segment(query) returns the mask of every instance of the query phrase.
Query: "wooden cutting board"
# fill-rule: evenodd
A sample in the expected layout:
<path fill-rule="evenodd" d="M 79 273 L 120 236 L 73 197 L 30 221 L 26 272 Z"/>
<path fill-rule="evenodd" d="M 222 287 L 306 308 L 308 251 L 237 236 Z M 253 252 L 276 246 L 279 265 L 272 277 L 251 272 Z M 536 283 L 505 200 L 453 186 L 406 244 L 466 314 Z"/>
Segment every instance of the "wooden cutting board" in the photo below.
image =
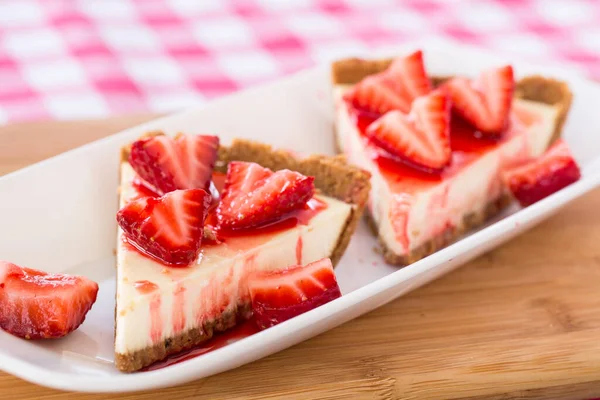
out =
<path fill-rule="evenodd" d="M 571 204 L 554 217 L 509 243 L 433 283 L 360 318 L 287 350 L 232 371 L 174 388 L 126 395 L 127 399 L 422 399 L 589 399 L 600 396 L 600 228 L 600 194 L 597 190 Z M 147 115 L 99 121 L 24 124 L 0 128 L 0 175 L 149 119 Z M 69 394 L 32 385 L 12 376 L 0 373 L 0 396 L 3 400 L 28 398 L 57 400 L 71 398 Z M 113 397 L 109 395 L 77 395 L 81 399 L 99 399 Z"/>

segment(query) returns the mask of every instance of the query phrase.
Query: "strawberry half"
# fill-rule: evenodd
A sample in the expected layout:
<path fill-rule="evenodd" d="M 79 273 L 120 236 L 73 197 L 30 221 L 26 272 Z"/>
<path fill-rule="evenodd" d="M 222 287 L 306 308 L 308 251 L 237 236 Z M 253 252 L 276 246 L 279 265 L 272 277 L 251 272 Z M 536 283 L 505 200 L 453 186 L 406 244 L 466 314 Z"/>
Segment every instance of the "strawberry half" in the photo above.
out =
<path fill-rule="evenodd" d="M 124 232 L 127 240 L 135 247 L 143 253 L 169 265 L 180 266 L 188 265 L 196 260 L 198 256 L 204 231 L 204 222 L 213 197 L 202 189 L 191 189 L 189 190 L 176 190 L 158 198 L 146 197 L 132 201 L 123 207 L 117 214 L 117 221 Z"/>
<path fill-rule="evenodd" d="M 381 73 L 369 76 L 356 85 L 352 90 L 345 95 L 345 99 L 356 108 L 362 109 L 378 114 L 384 114 L 389 111 L 398 110 L 408 113 L 411 108 L 412 102 L 418 97 L 431 92 L 431 84 L 426 74 L 421 51 L 418 51 L 408 56 L 396 59 L 387 70 Z"/>
<path fill-rule="evenodd" d="M 429 171 L 439 171 L 449 164 L 451 156 L 450 137 L 450 103 L 447 94 L 442 90 L 438 89 L 428 95 L 420 97 L 413 102 L 412 109 L 408 115 L 398 111 L 391 111 L 371 124 L 366 130 L 366 134 L 373 143 L 411 165 Z"/>
<path fill-rule="evenodd" d="M 194 135 L 185 135 L 181 134 L 174 138 L 165 135 L 155 136 L 139 140 L 132 144 L 129 161 L 132 167 L 144 181 L 148 183 L 150 189 L 161 195 L 179 189 L 208 189 L 210 183 L 219 145 L 219 140 L 217 136 Z"/>
<path fill-rule="evenodd" d="M 564 141 L 559 140 L 544 154 L 541 157 L 523 165 L 508 169 L 504 172 L 503 177 L 506 184 L 520 204 L 525 207 L 538 201 L 579 180 L 581 176 L 580 170 L 567 145 Z"/>
<path fill-rule="evenodd" d="M 513 70 L 511 66 L 503 67 L 484 71 L 476 81 L 463 78 L 453 78 L 445 84 L 449 91 L 455 112 L 478 129 L 481 133 L 489 135 L 498 135 L 504 132 L 508 125 L 514 90 L 515 86 Z"/>
<path fill-rule="evenodd" d="M 270 272 L 253 272 L 248 279 L 248 284 L 252 302 L 252 307 L 255 319 L 259 327 L 263 329 L 273 326 L 331 301 L 341 296 L 341 292 L 337 283 L 332 264 L 328 257 L 304 266 L 293 266 L 282 270 Z"/>
<path fill-rule="evenodd" d="M 233 229 L 243 229 L 261 226 L 277 220 L 289 212 L 303 208 L 314 195 L 314 177 L 307 177 L 299 173 L 287 169 L 274 172 L 255 163 L 235 161 L 229 164 L 220 203 L 217 209 L 217 217 L 220 228 Z"/>
<path fill-rule="evenodd" d="M 98 284 L 84 277 L 58 274 L 52 274 L 28 268 L 23 268 L 8 262 L 0 261 L 0 327 L 9 333 L 27 339 L 60 338 L 77 329 L 85 319 L 86 315 L 96 300 L 98 289 Z"/>

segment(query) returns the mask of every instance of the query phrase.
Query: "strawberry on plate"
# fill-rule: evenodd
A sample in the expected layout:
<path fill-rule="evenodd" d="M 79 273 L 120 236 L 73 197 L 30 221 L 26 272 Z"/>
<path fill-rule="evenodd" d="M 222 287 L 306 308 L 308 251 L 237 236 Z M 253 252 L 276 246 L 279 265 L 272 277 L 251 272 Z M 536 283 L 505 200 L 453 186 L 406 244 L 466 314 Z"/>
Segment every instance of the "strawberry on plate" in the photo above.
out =
<path fill-rule="evenodd" d="M 220 203 L 217 209 L 217 216 L 219 227 L 234 230 L 256 227 L 270 223 L 292 211 L 304 208 L 307 202 L 314 195 L 314 177 L 307 177 L 297 172 L 286 169 L 274 172 L 255 163 L 249 162 L 234 161 L 229 163 Z"/>
<path fill-rule="evenodd" d="M 198 256 L 204 232 L 204 222 L 213 197 L 202 189 L 174 190 L 159 198 L 145 197 L 132 201 L 124 206 L 117 214 L 117 220 L 129 243 L 145 254 L 167 264 L 177 266 L 186 266 L 195 261 Z"/>
<path fill-rule="evenodd" d="M 398 110 L 407 113 L 411 108 L 412 102 L 418 97 L 431 92 L 431 84 L 426 74 L 421 51 L 418 51 L 408 56 L 399 58 L 394 61 L 387 70 L 381 73 L 369 76 L 356 85 L 350 92 L 345 95 L 345 99 L 356 108 L 369 111 L 376 114 L 384 114 L 389 111 Z"/>
<path fill-rule="evenodd" d="M 23 268 L 8 262 L 0 261 L 0 327 L 11 334 L 27 339 L 61 338 L 79 327 L 84 320 L 86 315 L 96 300 L 99 285 L 85 277 L 59 274 L 52 274 L 28 268 Z"/>
<path fill-rule="evenodd" d="M 329 257 L 303 266 L 292 266 L 282 270 L 267 272 L 260 271 L 249 274 L 248 285 L 250 292 L 254 317 L 259 327 L 263 329 L 276 325 L 284 321 L 327 303 L 341 296 L 341 292 L 337 283 L 332 264 Z"/>
<path fill-rule="evenodd" d="M 573 158 L 567 144 L 562 140 L 558 140 L 547 152 L 537 159 L 523 165 L 517 166 L 504 171 L 503 177 L 506 184 L 520 204 L 525 207 L 538 201 L 579 180 L 581 176 L 580 170 L 577 164 Z"/>
<path fill-rule="evenodd" d="M 449 91 L 455 112 L 476 128 L 483 134 L 493 136 L 502 134 L 508 126 L 515 85 L 513 70 L 511 66 L 505 66 L 498 68 L 483 71 L 477 80 L 471 80 L 460 77 L 449 80 L 445 85 Z"/>
<path fill-rule="evenodd" d="M 187 135 L 179 134 L 175 138 L 164 135 L 153 136 L 138 140 L 132 144 L 129 160 L 132 167 L 145 182 L 151 190 L 161 195 L 179 189 L 201 189 L 208 190 L 217 156 L 217 152 L 219 145 L 219 140 L 217 136 L 195 135 Z"/>
<path fill-rule="evenodd" d="M 397 157 L 409 164 L 430 171 L 439 171 L 449 164 L 451 156 L 450 137 L 450 102 L 447 95 L 443 90 L 437 89 L 429 94 L 418 98 L 413 103 L 410 114 L 405 114 L 400 111 L 391 111 L 371 124 L 366 130 L 366 134 L 372 142 L 392 155 Z"/>

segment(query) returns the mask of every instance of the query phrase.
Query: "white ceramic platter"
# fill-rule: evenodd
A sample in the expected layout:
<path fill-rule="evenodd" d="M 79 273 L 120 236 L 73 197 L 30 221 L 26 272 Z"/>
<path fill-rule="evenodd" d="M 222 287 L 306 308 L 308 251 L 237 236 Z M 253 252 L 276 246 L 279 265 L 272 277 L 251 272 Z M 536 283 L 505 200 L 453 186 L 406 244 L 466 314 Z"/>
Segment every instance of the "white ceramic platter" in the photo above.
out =
<path fill-rule="evenodd" d="M 600 114 L 597 109 L 600 98 L 600 87 L 567 71 L 534 67 L 489 53 L 446 42 L 414 44 L 385 53 L 398 54 L 417 48 L 424 48 L 427 67 L 431 74 L 475 74 L 484 67 L 509 61 L 514 65 L 518 75 L 544 72 L 568 80 L 576 97 L 564 134 L 583 170 L 583 180 L 526 209 L 512 208 L 494 223 L 468 235 L 458 242 L 404 269 L 389 267 L 372 251 L 375 241 L 365 226 L 361 226 L 336 271 L 344 295 L 331 303 L 267 330 L 202 356 L 155 371 L 130 374 L 120 373 L 113 365 L 113 325 L 115 274 L 113 250 L 115 246 L 119 149 L 149 129 L 161 129 L 167 132 L 206 133 L 218 134 L 225 144 L 235 137 L 247 137 L 304 153 L 333 153 L 332 114 L 329 94 L 328 65 L 313 69 L 270 85 L 239 93 L 204 106 L 138 126 L 0 178 L 0 259 L 43 270 L 86 275 L 100 283 L 99 298 L 82 326 L 69 337 L 54 341 L 38 342 L 22 340 L 0 331 L 0 369 L 35 383 L 60 389 L 93 392 L 133 391 L 175 385 L 228 370 L 276 352 L 321 333 L 384 304 L 432 280 L 524 231 L 600 183 Z"/>

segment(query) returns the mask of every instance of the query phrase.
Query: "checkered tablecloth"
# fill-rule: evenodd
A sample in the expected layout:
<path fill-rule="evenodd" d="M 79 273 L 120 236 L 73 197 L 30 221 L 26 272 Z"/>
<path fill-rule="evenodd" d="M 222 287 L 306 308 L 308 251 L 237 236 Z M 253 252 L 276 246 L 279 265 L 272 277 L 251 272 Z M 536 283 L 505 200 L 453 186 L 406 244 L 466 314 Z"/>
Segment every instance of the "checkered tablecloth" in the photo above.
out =
<path fill-rule="evenodd" d="M 381 0 L 85 0 L 0 0 L 0 123 L 28 120 L 97 117 L 146 111 L 166 112 L 197 104 L 260 82 L 268 81 L 310 66 L 379 46 L 435 37 L 449 37 L 544 63 L 567 62 L 591 77 L 600 78 L 600 0 L 517 0 L 473 1 L 419 0 L 403 1 Z"/>

